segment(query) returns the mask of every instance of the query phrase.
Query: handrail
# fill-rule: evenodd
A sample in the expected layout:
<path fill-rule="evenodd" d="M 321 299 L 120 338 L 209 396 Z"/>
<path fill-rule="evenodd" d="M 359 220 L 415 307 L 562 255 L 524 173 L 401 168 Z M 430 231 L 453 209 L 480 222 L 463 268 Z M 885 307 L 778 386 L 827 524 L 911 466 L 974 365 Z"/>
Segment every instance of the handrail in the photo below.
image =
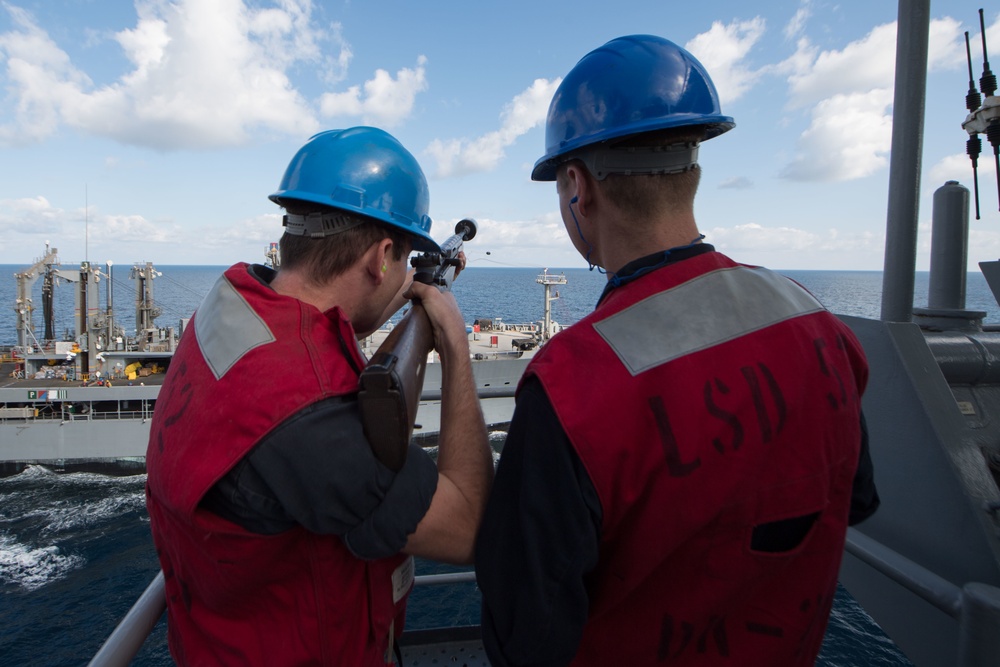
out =
<path fill-rule="evenodd" d="M 996 656 L 1000 654 L 1000 588 L 982 583 L 967 583 L 961 588 L 853 528 L 848 528 L 845 551 L 959 621 L 960 634 L 956 667 L 985 667 L 995 665 Z M 163 573 L 159 572 L 89 663 L 89 667 L 126 667 L 138 652 L 166 609 Z M 415 585 L 443 585 L 475 581 L 475 572 L 468 572 L 416 576 Z"/>
<path fill-rule="evenodd" d="M 163 572 L 159 571 L 152 581 L 126 614 L 89 663 L 87 667 L 127 667 L 137 654 L 166 609 L 164 578 Z M 471 571 L 430 575 L 415 576 L 415 586 L 432 585 L 442 585 L 475 582 L 475 573 Z"/>
<path fill-rule="evenodd" d="M 848 528 L 845 551 L 947 614 L 959 621 L 959 639 L 955 667 L 995 667 L 997 657 L 1000 653 L 1000 588 L 979 582 L 969 582 L 960 587 L 919 565 L 854 528 Z"/>
<path fill-rule="evenodd" d="M 957 619 L 961 616 L 962 602 L 962 591 L 958 586 L 908 559 L 854 528 L 848 528 L 845 551 L 912 592 L 953 618 Z"/>
<path fill-rule="evenodd" d="M 126 667 L 136 655 L 166 609 L 166 604 L 163 572 L 159 571 L 154 578 L 89 663 L 89 667 Z"/>

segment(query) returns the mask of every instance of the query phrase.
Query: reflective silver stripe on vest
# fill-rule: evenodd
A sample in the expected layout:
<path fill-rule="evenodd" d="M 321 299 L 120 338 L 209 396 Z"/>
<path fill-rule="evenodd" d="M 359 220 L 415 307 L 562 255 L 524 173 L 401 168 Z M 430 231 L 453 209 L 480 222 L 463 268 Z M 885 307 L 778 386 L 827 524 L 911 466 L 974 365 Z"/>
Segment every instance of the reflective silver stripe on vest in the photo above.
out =
<path fill-rule="evenodd" d="M 257 347 L 275 341 L 275 337 L 266 324 L 227 279 L 224 275 L 213 287 L 197 310 L 195 317 L 195 334 L 204 358 L 218 381 L 244 354 Z"/>
<path fill-rule="evenodd" d="M 735 267 L 711 272 L 648 298 L 593 325 L 633 375 L 694 352 L 711 347 L 794 317 L 823 310 L 823 306 L 805 290 L 786 278 L 763 268 Z"/>

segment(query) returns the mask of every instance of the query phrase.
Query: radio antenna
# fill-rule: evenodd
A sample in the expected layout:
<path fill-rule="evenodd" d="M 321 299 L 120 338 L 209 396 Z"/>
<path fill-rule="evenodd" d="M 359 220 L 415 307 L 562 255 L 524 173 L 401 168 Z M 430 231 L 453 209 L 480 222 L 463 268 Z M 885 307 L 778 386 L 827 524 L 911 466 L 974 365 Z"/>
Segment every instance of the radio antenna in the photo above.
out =
<path fill-rule="evenodd" d="M 979 8 L 979 14 L 984 63 L 984 69 L 982 77 L 980 79 L 980 88 L 984 96 L 992 96 L 996 90 L 997 86 L 997 79 L 990 69 L 987 52 L 986 37 L 983 8 Z"/>
<path fill-rule="evenodd" d="M 983 72 L 979 81 L 980 87 L 977 93 L 973 77 L 969 33 L 965 32 L 967 56 L 969 71 L 969 92 L 966 97 L 966 105 L 970 112 L 962 126 L 970 136 L 966 150 L 972 161 L 975 187 L 976 219 L 980 219 L 978 176 L 978 159 L 982 149 L 982 142 L 978 135 L 984 134 L 993 148 L 996 173 L 998 199 L 1000 199 L 1000 98 L 995 95 L 997 88 L 997 80 L 990 68 L 987 49 L 984 10 L 979 8 L 979 17 L 983 55 Z"/>
<path fill-rule="evenodd" d="M 987 51 L 986 34 L 983 9 L 979 8 L 979 15 L 983 55 L 983 74 L 980 79 L 980 90 L 988 102 L 997 90 L 997 79 L 990 69 Z M 994 154 L 998 196 L 1000 200 L 1000 119 L 993 117 L 985 129 L 985 133 L 994 150 Z"/>
<path fill-rule="evenodd" d="M 982 142 L 977 133 L 971 135 L 967 142 L 966 150 L 971 159 L 973 170 L 975 212 L 976 220 L 980 219 L 978 176 L 978 160 L 982 147 Z M 965 40 L 969 77 L 969 91 L 966 96 L 966 109 L 971 113 L 975 112 L 981 105 L 982 99 L 975 83 L 972 65 L 969 37 L 969 32 L 965 31 Z"/>

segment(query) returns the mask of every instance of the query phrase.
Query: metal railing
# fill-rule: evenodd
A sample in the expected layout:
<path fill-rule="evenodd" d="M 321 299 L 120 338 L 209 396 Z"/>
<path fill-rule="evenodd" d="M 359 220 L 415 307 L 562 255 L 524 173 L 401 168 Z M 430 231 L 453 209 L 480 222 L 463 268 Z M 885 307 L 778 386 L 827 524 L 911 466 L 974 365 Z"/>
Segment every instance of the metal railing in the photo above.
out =
<path fill-rule="evenodd" d="M 38 422 L 56 422 L 99 421 L 113 421 L 126 420 L 137 421 L 150 419 L 153 411 L 149 409 L 145 410 L 132 410 L 113 412 L 93 412 L 83 413 L 41 412 L 37 415 L 12 417 L 8 416 L 0 416 L 0 423 L 22 424 Z"/>
<path fill-rule="evenodd" d="M 89 663 L 89 667 L 125 667 L 130 664 L 166 610 L 164 575 L 160 570 Z M 442 585 L 475 582 L 475 572 L 464 572 L 416 576 L 415 586 Z"/>
<path fill-rule="evenodd" d="M 845 551 L 959 622 L 959 640 L 954 667 L 994 667 L 1000 654 L 1000 588 L 983 583 L 971 582 L 965 584 L 961 588 L 853 528 L 849 528 Z"/>
<path fill-rule="evenodd" d="M 955 667 L 993 667 L 1000 653 L 1000 588 L 982 583 L 970 582 L 960 588 L 855 529 L 849 528 L 845 551 L 960 622 L 960 632 Z M 160 571 L 91 660 L 88 667 L 125 667 L 134 658 L 166 609 L 163 575 Z M 416 585 L 445 585 L 475 581 L 475 573 L 469 572 L 417 576 Z"/>

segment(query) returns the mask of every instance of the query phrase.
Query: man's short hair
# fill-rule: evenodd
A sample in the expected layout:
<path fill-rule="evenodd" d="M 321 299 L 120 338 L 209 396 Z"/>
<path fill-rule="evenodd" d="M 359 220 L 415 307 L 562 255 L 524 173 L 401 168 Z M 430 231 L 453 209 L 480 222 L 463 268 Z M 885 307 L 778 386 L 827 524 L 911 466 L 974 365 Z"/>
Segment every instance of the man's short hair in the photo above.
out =
<path fill-rule="evenodd" d="M 407 235 L 364 216 L 337 209 L 337 214 L 346 218 L 355 218 L 360 224 L 332 235 L 319 238 L 284 233 L 279 242 L 281 269 L 292 269 L 301 270 L 308 280 L 315 285 L 322 285 L 347 271 L 369 247 L 387 237 L 393 242 L 393 258 L 397 261 L 407 254 L 412 245 Z M 331 212 L 332 208 L 314 204 L 298 204 L 287 202 L 286 209 L 290 214 L 305 215 L 315 212 Z"/>
<path fill-rule="evenodd" d="M 612 173 L 602 180 L 595 180 L 597 187 L 601 188 L 608 200 L 628 216 L 639 221 L 651 217 L 666 208 L 675 209 L 692 209 L 702 170 L 697 165 L 685 172 L 670 174 L 635 174 L 629 175 Z M 698 142 L 704 134 L 704 128 L 697 126 L 688 126 L 635 135 L 615 144 L 616 147 L 640 147 L 663 146 L 689 142 Z M 557 178 L 563 178 L 566 170 L 561 168 L 557 173 Z"/>

